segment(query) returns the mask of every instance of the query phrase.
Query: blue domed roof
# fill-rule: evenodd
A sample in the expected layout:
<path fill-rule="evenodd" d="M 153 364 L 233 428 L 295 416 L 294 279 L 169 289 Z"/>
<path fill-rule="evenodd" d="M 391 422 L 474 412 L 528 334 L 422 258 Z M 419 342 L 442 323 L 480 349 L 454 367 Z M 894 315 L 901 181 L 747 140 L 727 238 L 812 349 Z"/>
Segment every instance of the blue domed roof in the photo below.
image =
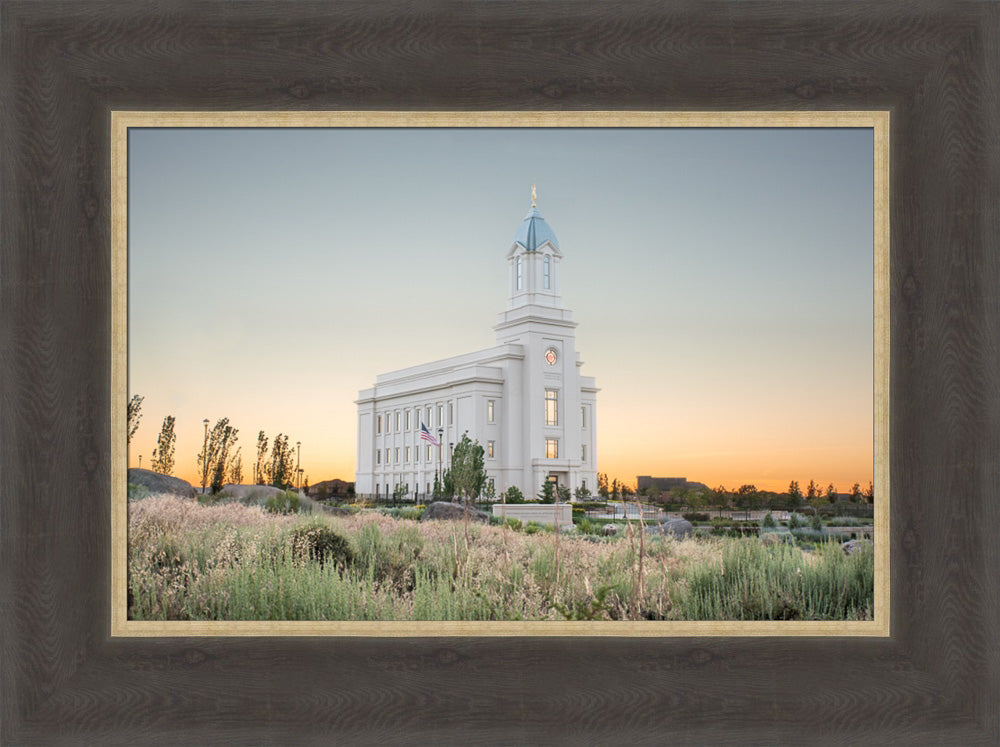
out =
<path fill-rule="evenodd" d="M 513 241 L 520 244 L 528 251 L 534 251 L 548 240 L 558 249 L 558 244 L 555 234 L 535 207 L 532 207 L 518 228 Z"/>

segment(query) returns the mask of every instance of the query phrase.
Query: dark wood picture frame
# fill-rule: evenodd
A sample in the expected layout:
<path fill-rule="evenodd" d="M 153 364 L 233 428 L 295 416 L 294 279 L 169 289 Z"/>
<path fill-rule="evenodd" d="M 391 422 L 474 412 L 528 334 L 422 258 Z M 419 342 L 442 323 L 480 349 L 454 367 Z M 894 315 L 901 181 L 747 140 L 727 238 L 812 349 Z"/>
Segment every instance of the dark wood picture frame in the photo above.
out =
<path fill-rule="evenodd" d="M 603 743 L 770 743 L 837 742 L 995 744 L 1000 741 L 1000 541 L 1000 344 L 1000 6 L 994 3 L 689 3 L 370 2 L 48 3 L 0 0 L 2 48 L 0 127 L 0 479 L 0 744 Z M 890 110 L 891 349 L 890 424 L 892 625 L 890 638 L 254 638 L 110 638 L 110 116 L 110 110 Z"/>

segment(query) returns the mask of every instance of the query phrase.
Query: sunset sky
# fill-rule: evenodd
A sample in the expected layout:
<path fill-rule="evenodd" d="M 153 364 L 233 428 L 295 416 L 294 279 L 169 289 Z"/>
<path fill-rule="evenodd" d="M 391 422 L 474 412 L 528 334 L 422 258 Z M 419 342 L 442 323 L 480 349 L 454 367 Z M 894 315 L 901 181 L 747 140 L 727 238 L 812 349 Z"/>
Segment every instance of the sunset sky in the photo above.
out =
<path fill-rule="evenodd" d="M 560 240 L 562 300 L 574 313 L 584 375 L 597 377 L 597 469 L 634 485 L 637 475 L 682 476 L 708 484 L 784 490 L 790 481 L 832 483 L 841 491 L 873 479 L 873 162 L 871 129 L 150 129 L 132 129 L 129 141 L 129 393 L 144 395 L 142 424 L 130 447 L 129 465 L 147 467 L 164 415 L 177 417 L 177 475 L 200 485 L 196 456 L 202 445 L 203 421 L 227 416 L 238 431 L 248 481 L 259 430 L 301 441 L 303 470 L 312 483 L 335 477 L 353 481 L 356 456 L 356 396 L 380 373 L 489 347 L 508 292 L 506 254 L 537 183 L 538 208 Z"/>

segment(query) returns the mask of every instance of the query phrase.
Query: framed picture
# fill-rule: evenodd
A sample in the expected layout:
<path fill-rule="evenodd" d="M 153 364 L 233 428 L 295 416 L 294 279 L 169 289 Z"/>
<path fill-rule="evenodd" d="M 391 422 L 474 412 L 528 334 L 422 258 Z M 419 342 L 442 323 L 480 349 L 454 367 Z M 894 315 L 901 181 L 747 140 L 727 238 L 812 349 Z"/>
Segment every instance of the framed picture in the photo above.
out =
<path fill-rule="evenodd" d="M 122 361 L 114 361 L 116 407 L 175 408 L 147 424 L 130 415 L 128 531 L 123 467 L 115 467 L 112 631 L 116 635 L 888 635 L 888 541 L 888 112 L 567 113 L 292 113 L 112 112 L 115 282 L 117 332 L 129 337 L 129 393 Z M 470 447 L 481 445 L 482 488 L 467 497 L 508 524 L 491 529 L 426 520 L 458 497 L 437 486 L 458 471 L 452 452 L 471 429 Z M 551 187 L 547 223 L 533 185 L 526 219 L 490 262 L 490 235 L 507 233 L 492 216 L 517 178 L 531 173 Z M 456 352 L 481 340 L 491 297 L 500 314 L 494 347 L 376 377 L 378 367 Z M 335 564 L 295 552 L 304 530 L 347 541 Z M 244 451 L 236 424 L 260 419 L 303 440 L 259 434 Z M 669 473 L 669 464 L 695 479 L 620 479 L 622 462 L 637 472 Z M 338 501 L 313 489 L 331 482 L 348 483 Z M 563 512 L 561 531 L 528 538 Z M 619 370 L 627 333 L 639 354 Z M 578 373 L 584 353 L 604 388 Z M 785 479 L 796 468 L 823 481 Z M 220 412 L 214 427 L 193 413 Z M 116 446 L 125 449 L 125 423 L 119 420 Z M 146 500 L 164 485 L 172 495 Z"/>
<path fill-rule="evenodd" d="M 917 6 L 824 4 L 821 18 L 810 5 L 719 3 L 697 6 L 570 4 L 269 4 L 35 4 L 1 0 L 3 122 L 0 128 L 2 412 L 0 547 L 3 659 L 0 741 L 7 743 L 306 743 L 600 742 L 795 743 L 814 741 L 991 744 L 1000 739 L 997 715 L 1000 671 L 993 645 L 1000 612 L 994 576 L 998 374 L 995 204 L 998 200 L 997 9 L 987 4 Z M 114 489 L 113 404 L 116 325 L 125 311 L 113 293 L 114 210 L 112 112 L 116 111 L 257 112 L 721 112 L 889 112 L 889 329 L 890 621 L 888 636 L 681 635 L 660 637 L 396 636 L 160 635 L 141 638 L 112 635 Z"/>

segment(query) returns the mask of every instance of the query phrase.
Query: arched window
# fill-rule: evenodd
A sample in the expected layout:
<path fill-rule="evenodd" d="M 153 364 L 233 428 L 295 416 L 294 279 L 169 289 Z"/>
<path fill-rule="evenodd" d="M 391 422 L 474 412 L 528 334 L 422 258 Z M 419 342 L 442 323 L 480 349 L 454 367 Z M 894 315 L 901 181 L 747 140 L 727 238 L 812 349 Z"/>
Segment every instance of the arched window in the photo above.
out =
<path fill-rule="evenodd" d="M 544 289 L 550 289 L 550 256 L 545 254 L 544 261 Z"/>
<path fill-rule="evenodd" d="M 516 260 L 516 290 L 522 290 L 523 286 L 522 265 L 522 258 L 518 257 Z"/>

